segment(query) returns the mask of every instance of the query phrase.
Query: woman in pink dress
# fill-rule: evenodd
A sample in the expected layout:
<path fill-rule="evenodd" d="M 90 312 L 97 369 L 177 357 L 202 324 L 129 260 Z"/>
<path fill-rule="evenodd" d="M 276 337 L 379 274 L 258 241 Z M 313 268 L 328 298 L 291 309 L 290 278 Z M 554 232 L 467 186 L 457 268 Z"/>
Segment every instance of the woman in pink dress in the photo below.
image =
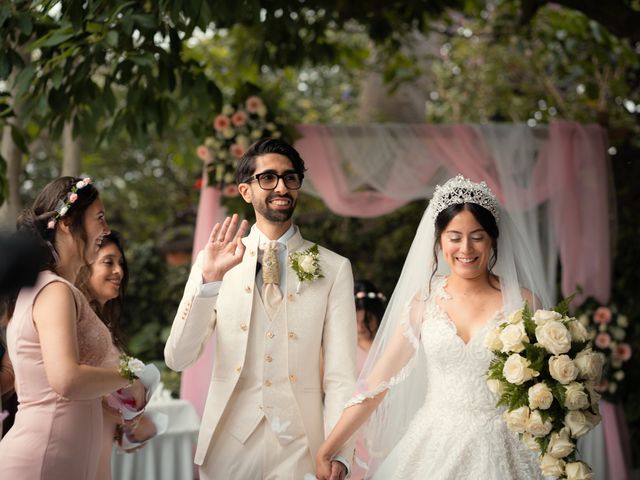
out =
<path fill-rule="evenodd" d="M 41 240 L 45 261 L 35 287 L 22 289 L 10 298 L 3 299 L 10 319 L 7 328 L 8 351 L 15 370 L 15 383 L 19 404 L 14 426 L 0 442 L 1 469 L 3 478 L 22 479 L 48 479 L 91 480 L 95 478 L 102 444 L 103 420 L 102 396 L 131 384 L 116 368 L 102 368 L 109 354 L 111 343 L 109 331 L 92 310 L 83 294 L 72 285 L 81 266 L 94 261 L 104 235 L 109 233 L 103 206 L 96 189 L 88 178 L 61 177 L 49 183 L 36 198 L 32 208 L 24 211 L 18 220 L 18 229 L 31 232 Z"/>
<path fill-rule="evenodd" d="M 76 284 L 88 299 L 92 308 L 110 331 L 112 343 L 112 356 L 116 367 L 120 353 L 126 351 L 119 325 L 124 298 L 129 276 L 129 271 L 119 234 L 113 231 L 103 238 L 96 260 L 92 264 L 82 268 L 78 277 Z M 142 447 L 144 443 L 157 433 L 156 427 L 153 421 L 147 414 L 143 413 L 130 422 L 125 422 L 119 412 L 108 405 L 104 404 L 104 417 L 102 451 L 96 480 L 108 480 L 112 479 L 111 468 L 112 447 L 115 438 L 121 446 L 123 434 L 127 436 L 127 444 L 133 446 L 126 452 L 132 452 Z M 126 391 L 136 402 L 137 411 L 145 407 L 145 389 L 140 381 L 135 381 Z"/>
<path fill-rule="evenodd" d="M 357 353 L 357 369 L 359 374 L 363 367 L 377 331 L 381 320 L 384 314 L 386 297 L 373 283 L 367 280 L 362 280 L 354 282 L 354 292 L 356 307 L 357 333 L 358 338 Z M 351 478 L 354 480 L 359 480 L 363 479 L 366 472 L 366 465 L 368 461 L 368 456 L 363 434 L 358 433 L 356 437 L 356 445 L 355 458 Z"/>

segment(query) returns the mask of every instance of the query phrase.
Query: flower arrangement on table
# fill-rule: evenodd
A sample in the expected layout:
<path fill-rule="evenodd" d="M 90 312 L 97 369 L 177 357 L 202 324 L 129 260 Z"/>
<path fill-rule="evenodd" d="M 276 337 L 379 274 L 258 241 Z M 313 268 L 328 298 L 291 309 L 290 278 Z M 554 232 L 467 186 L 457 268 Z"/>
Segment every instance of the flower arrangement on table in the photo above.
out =
<path fill-rule="evenodd" d="M 633 353 L 631 345 L 625 341 L 629 324 L 629 320 L 624 314 L 620 313 L 615 305 L 605 306 L 600 305 L 596 300 L 590 298 L 578 308 L 577 318 L 585 326 L 593 342 L 594 350 L 601 353 L 605 358 L 602 379 L 596 388 L 607 400 L 616 401 L 620 386 L 624 381 L 625 377 L 624 364 L 629 361 Z"/>
<path fill-rule="evenodd" d="M 262 138 L 268 137 L 281 138 L 284 134 L 284 128 L 277 117 L 266 105 L 261 97 L 254 95 L 241 102 L 225 105 L 220 113 L 213 119 L 213 136 L 207 137 L 204 143 L 197 148 L 197 155 L 205 163 L 208 173 L 208 184 L 219 188 L 224 196 L 231 197 L 239 195 L 235 181 L 235 172 L 236 164 L 251 144 Z"/>
<path fill-rule="evenodd" d="M 509 429 L 519 434 L 522 441 L 529 449 L 540 453 L 539 463 L 543 475 L 572 480 L 591 478 L 591 469 L 587 464 L 576 460 L 576 439 L 584 435 L 600 422 L 598 403 L 601 395 L 595 390 L 601 376 L 604 361 L 601 354 L 592 350 L 589 333 L 581 322 L 568 315 L 568 300 L 565 300 L 552 310 L 538 310 L 532 313 L 527 305 L 511 313 L 503 323 L 487 333 L 484 345 L 495 354 L 487 373 L 488 388 L 498 396 L 497 406 L 506 406 L 504 418 Z"/>

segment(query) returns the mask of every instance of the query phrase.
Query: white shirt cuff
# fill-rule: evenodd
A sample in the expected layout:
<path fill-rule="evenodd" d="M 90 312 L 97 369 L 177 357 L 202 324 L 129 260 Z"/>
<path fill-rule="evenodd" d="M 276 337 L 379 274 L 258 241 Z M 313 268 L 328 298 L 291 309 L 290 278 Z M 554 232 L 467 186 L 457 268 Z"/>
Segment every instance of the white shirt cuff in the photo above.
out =
<path fill-rule="evenodd" d="M 345 466 L 346 470 L 346 474 L 345 478 L 349 478 L 351 471 L 350 467 L 350 463 L 347 459 L 340 455 L 339 455 L 332 457 L 332 461 L 337 461 L 341 463 Z"/>
<path fill-rule="evenodd" d="M 207 283 L 203 283 L 201 278 L 197 291 L 196 295 L 203 297 L 213 297 L 218 295 L 222 282 L 223 281 L 216 281 Z"/>

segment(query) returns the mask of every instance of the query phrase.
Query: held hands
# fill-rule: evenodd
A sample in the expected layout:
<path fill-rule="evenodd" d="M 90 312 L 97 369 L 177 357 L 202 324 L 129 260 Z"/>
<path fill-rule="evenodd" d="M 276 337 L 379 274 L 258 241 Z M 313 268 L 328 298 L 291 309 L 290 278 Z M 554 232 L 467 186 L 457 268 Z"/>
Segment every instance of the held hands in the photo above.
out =
<path fill-rule="evenodd" d="M 241 240 L 249 226 L 247 220 L 243 220 L 237 229 L 239 219 L 236 213 L 231 217 L 227 217 L 222 224 L 218 223 L 213 227 L 208 241 L 204 249 L 203 267 L 202 276 L 205 283 L 216 281 L 220 281 L 226 272 L 240 263 L 244 255 L 245 247 Z"/>
<path fill-rule="evenodd" d="M 330 456 L 320 449 L 316 457 L 316 478 L 319 480 L 343 480 L 346 476 L 346 467 L 339 461 L 332 460 Z"/>

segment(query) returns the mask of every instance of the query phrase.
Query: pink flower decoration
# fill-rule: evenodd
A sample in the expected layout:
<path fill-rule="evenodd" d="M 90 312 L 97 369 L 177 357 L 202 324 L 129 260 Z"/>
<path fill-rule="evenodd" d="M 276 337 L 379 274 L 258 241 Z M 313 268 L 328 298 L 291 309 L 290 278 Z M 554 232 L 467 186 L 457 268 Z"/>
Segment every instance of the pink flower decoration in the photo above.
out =
<path fill-rule="evenodd" d="M 47 225 L 47 228 L 53 230 L 55 227 L 56 221 L 53 219 L 49 220 L 49 221 Z"/>
<path fill-rule="evenodd" d="M 236 143 L 235 143 L 231 145 L 229 150 L 232 155 L 238 159 L 242 157 L 245 152 L 245 149 L 240 145 Z"/>
<path fill-rule="evenodd" d="M 247 110 L 251 113 L 257 113 L 259 109 L 263 106 L 263 102 L 262 101 L 259 97 L 255 96 L 252 96 L 246 99 L 246 106 Z"/>
<path fill-rule="evenodd" d="M 234 184 L 229 184 L 224 187 L 223 192 L 222 192 L 224 196 L 229 197 L 234 197 L 238 196 L 239 192 L 237 186 Z"/>
<path fill-rule="evenodd" d="M 229 127 L 231 123 L 230 120 L 227 116 L 220 114 L 215 117 L 213 125 L 214 125 L 215 130 L 220 131 L 220 132 L 224 130 Z"/>
<path fill-rule="evenodd" d="M 360 291 L 356 293 L 356 298 L 361 299 L 365 298 L 366 294 L 365 292 Z"/>
<path fill-rule="evenodd" d="M 199 145 L 197 149 L 197 154 L 200 159 L 205 163 L 209 163 L 213 160 L 210 151 L 206 146 L 202 145 Z"/>
<path fill-rule="evenodd" d="M 201 190 L 203 186 L 203 182 L 204 183 L 202 178 L 198 178 L 194 183 L 194 188 L 197 190 Z"/>
<path fill-rule="evenodd" d="M 614 352 L 614 357 L 619 360 L 625 362 L 629 360 L 632 354 L 632 350 L 629 344 L 625 343 L 620 343 L 616 348 Z"/>
<path fill-rule="evenodd" d="M 599 333 L 596 337 L 594 342 L 597 347 L 601 349 L 607 348 L 611 342 L 611 338 L 609 334 L 607 333 Z"/>
<path fill-rule="evenodd" d="M 610 309 L 606 307 L 600 307 L 595 311 L 594 316 L 594 321 L 599 324 L 606 324 L 610 322 L 612 318 L 612 315 Z"/>
<path fill-rule="evenodd" d="M 247 120 L 247 115 L 244 111 L 240 110 L 233 114 L 231 120 L 234 126 L 239 127 L 244 126 Z"/>
<path fill-rule="evenodd" d="M 73 203 L 77 200 L 78 196 L 76 193 L 70 193 L 68 201 L 70 202 L 68 203 Z"/>

